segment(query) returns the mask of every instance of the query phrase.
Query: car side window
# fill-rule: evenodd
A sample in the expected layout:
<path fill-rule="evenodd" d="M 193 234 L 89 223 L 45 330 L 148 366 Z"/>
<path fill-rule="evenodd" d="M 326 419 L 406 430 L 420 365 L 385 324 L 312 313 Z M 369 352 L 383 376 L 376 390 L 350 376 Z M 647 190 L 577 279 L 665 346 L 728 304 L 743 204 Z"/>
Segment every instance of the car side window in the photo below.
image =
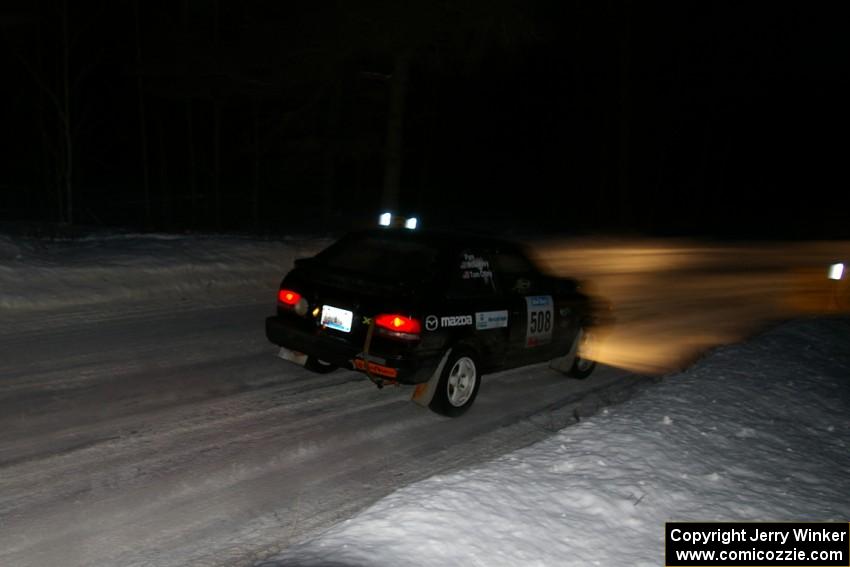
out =
<path fill-rule="evenodd" d="M 529 292 L 537 283 L 538 273 L 535 267 L 524 255 L 517 251 L 513 250 L 500 250 L 494 255 L 495 271 L 501 285 L 505 289 L 521 293 Z"/>
<path fill-rule="evenodd" d="M 528 274 L 534 272 L 535 268 L 527 258 L 517 251 L 511 250 L 499 250 L 494 256 L 496 272 L 502 274 Z"/>
<path fill-rule="evenodd" d="M 449 294 L 456 297 L 477 297 L 494 295 L 497 290 L 491 260 L 491 255 L 485 251 L 476 249 L 464 249 L 457 256 L 452 267 Z"/>

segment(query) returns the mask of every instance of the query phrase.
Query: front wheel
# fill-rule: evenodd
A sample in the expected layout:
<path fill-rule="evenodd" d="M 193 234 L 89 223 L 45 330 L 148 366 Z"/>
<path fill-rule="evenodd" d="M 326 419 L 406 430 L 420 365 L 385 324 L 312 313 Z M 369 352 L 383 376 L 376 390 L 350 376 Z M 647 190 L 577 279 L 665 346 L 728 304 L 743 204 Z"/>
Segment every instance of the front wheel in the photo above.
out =
<path fill-rule="evenodd" d="M 446 363 L 442 372 L 433 398 L 428 407 L 437 413 L 451 417 L 456 417 L 466 412 L 473 403 L 477 395 L 481 382 L 480 367 L 475 354 L 467 350 L 459 350 L 452 353 Z"/>
<path fill-rule="evenodd" d="M 568 373 L 572 377 L 580 379 L 587 378 L 594 370 L 596 366 L 596 361 L 591 358 L 594 354 L 594 348 L 593 333 L 588 331 L 585 327 L 579 330 L 577 349 L 576 354 L 572 365 Z"/>

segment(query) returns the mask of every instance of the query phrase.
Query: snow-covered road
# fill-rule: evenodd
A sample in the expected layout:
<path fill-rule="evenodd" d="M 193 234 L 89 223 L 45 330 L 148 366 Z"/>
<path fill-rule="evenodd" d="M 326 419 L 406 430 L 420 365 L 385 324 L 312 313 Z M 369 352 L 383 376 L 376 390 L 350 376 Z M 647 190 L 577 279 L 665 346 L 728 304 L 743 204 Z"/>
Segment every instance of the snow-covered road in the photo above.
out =
<path fill-rule="evenodd" d="M 430 477 L 463 479 L 480 464 L 555 434 L 561 427 L 644 390 L 650 406 L 663 389 L 628 371 L 602 365 L 589 381 L 573 381 L 541 365 L 485 377 L 475 408 L 459 419 L 442 418 L 409 402 L 410 389 L 375 389 L 363 376 L 346 370 L 319 376 L 280 360 L 264 337 L 263 320 L 272 310 L 276 285 L 296 257 L 310 255 L 328 243 L 324 238 L 266 241 L 234 237 L 113 234 L 68 241 L 36 241 L 0 237 L 0 565 L 14 567 L 128 565 L 246 565 L 261 562 L 351 516 L 385 496 Z M 824 262 L 850 254 L 850 243 L 772 249 L 710 248 L 664 243 L 605 243 L 561 243 L 540 252 L 556 272 L 586 278 L 614 305 L 618 320 L 603 360 L 640 372 L 644 368 L 668 371 L 711 346 L 740 339 L 765 322 L 798 314 L 830 312 L 835 289 L 824 289 Z M 651 444 L 636 446 L 627 434 L 620 450 L 658 456 L 665 451 Z M 674 397 L 656 403 L 681 406 L 681 415 L 705 400 Z M 757 373 L 753 388 L 739 392 L 740 404 L 757 397 L 762 375 Z M 576 456 L 558 449 L 541 446 L 545 457 L 571 461 Z M 656 540 L 648 540 L 643 555 L 654 563 Z M 781 349 L 820 335 L 790 336 Z M 651 530 L 671 510 L 654 508 Z M 644 425 L 648 436 L 656 435 L 659 421 L 654 417 Z M 608 541 L 586 537 L 588 554 Z M 493 514 L 517 516 L 511 501 Z M 551 563 L 559 563 L 563 550 L 552 544 Z M 772 368 L 757 356 L 748 362 L 754 368 Z M 810 369 L 812 360 L 800 357 L 795 368 Z M 435 540 L 446 555 L 464 556 Z M 561 480 L 563 463 L 557 463 L 553 483 Z M 520 501 L 527 496 L 514 485 L 510 490 Z M 403 496 L 406 505 L 418 510 L 418 502 Z M 622 420 L 627 431 L 636 420 L 630 416 Z M 576 520 L 593 532 L 592 520 Z M 598 471 L 589 466 L 589 486 Z M 591 445 L 597 442 L 592 432 L 584 434 Z"/>
<path fill-rule="evenodd" d="M 848 521 L 850 509 L 850 319 L 804 319 L 787 322 L 744 343 L 718 348 L 683 372 L 670 376 L 635 398 L 564 429 L 545 440 L 480 465 L 427 479 L 399 490 L 309 542 L 295 546 L 257 567 L 378 567 L 403 565 L 421 567 L 554 567 L 619 566 L 654 567 L 665 564 L 664 525 L 669 521 L 801 522 L 806 521 Z"/>
<path fill-rule="evenodd" d="M 341 370 L 321 377 L 277 359 L 263 334 L 263 318 L 272 308 L 267 303 L 141 312 L 89 322 L 80 319 L 40 331 L 0 333 L 0 540 L 0 565 L 187 565 L 235 565 L 262 558 L 329 525 L 409 482 L 485 460 L 542 438 L 579 415 L 624 398 L 646 381 L 612 368 L 601 368 L 592 381 L 572 381 L 543 366 L 487 377 L 474 410 L 460 420 L 442 418 L 409 402 L 410 389 L 375 389 L 360 374 Z"/>

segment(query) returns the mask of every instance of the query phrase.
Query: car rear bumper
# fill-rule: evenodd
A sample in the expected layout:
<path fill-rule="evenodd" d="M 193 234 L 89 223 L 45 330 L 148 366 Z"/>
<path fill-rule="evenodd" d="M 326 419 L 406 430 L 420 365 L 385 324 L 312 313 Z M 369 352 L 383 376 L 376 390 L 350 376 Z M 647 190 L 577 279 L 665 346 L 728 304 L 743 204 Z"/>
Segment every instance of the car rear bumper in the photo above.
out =
<path fill-rule="evenodd" d="M 439 352 L 423 354 L 412 351 L 403 355 L 390 355 L 382 354 L 379 348 L 373 348 L 366 362 L 362 349 L 332 338 L 304 331 L 294 327 L 278 316 L 273 316 L 266 319 L 266 336 L 270 342 L 294 351 L 306 354 L 336 365 L 350 368 L 366 373 L 367 367 L 370 374 L 385 381 L 407 384 L 416 384 L 428 381 L 439 363 Z"/>
<path fill-rule="evenodd" d="M 358 354 L 359 350 L 343 342 L 324 337 L 295 328 L 279 317 L 274 316 L 266 318 L 266 335 L 269 341 L 282 347 L 316 357 L 339 366 L 350 366 L 353 358 Z"/>

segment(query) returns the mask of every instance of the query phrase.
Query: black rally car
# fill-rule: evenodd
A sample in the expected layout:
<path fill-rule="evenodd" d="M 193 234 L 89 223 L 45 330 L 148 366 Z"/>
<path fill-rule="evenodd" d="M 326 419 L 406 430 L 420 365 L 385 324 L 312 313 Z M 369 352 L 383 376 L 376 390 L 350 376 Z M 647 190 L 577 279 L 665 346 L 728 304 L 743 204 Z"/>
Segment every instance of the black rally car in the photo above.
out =
<path fill-rule="evenodd" d="M 266 335 L 271 342 L 282 347 L 280 356 L 318 372 L 327 372 L 341 366 L 365 372 L 376 385 L 417 384 L 413 399 L 440 414 L 458 416 L 471 406 L 479 389 L 482 374 L 554 359 L 554 366 L 580 379 L 590 375 L 595 365 L 584 347 L 599 316 L 595 301 L 581 292 L 574 280 L 552 277 L 538 270 L 519 245 L 500 240 L 439 232 L 378 229 L 349 234 L 312 258 L 299 259 L 280 285 L 276 315 L 266 319 Z"/>

